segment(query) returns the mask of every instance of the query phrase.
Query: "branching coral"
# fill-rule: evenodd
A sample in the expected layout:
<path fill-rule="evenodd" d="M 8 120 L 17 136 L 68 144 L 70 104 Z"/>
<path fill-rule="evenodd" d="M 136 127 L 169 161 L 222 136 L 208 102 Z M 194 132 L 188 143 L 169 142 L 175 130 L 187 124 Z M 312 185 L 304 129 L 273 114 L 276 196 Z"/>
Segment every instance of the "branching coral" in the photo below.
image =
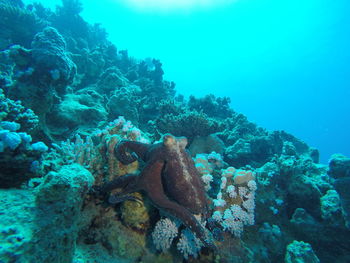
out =
<path fill-rule="evenodd" d="M 0 124 L 0 165 L 1 169 L 0 174 L 0 186 L 3 188 L 18 187 L 23 183 L 36 176 L 41 167 L 41 160 L 42 154 L 48 150 L 48 147 L 42 142 L 31 144 L 32 140 L 31 136 L 25 132 L 19 132 L 20 124 L 15 122 L 1 121 Z"/>
<path fill-rule="evenodd" d="M 104 175 L 105 180 L 110 180 L 116 176 L 124 174 L 137 168 L 137 165 L 124 166 L 117 160 L 114 154 L 114 147 L 121 139 L 129 139 L 144 142 L 148 142 L 148 138 L 143 135 L 140 130 L 133 126 L 131 122 L 124 119 L 124 117 L 120 117 L 114 121 L 110 122 L 103 130 L 96 129 L 94 133 L 90 136 L 83 138 L 78 134 L 75 135 L 75 141 L 67 140 L 58 144 L 53 144 L 54 148 L 46 158 L 46 165 L 51 168 L 65 164 L 78 163 L 88 169 L 95 175 L 99 177 Z"/>
<path fill-rule="evenodd" d="M 0 121 L 4 120 L 5 121 L 11 121 L 16 122 L 20 124 L 22 129 L 25 130 L 30 131 L 36 128 L 39 122 L 38 118 L 31 109 L 28 109 L 23 106 L 20 101 L 15 101 L 8 98 L 3 94 L 3 90 L 1 88 L 0 90 Z"/>
<path fill-rule="evenodd" d="M 208 192 L 211 188 L 211 184 L 215 181 L 219 181 L 220 183 L 219 190 L 217 190 L 216 198 L 213 199 L 214 208 L 212 218 L 220 224 L 224 230 L 228 230 L 233 234 L 238 237 L 242 234 L 244 225 L 250 225 L 254 224 L 255 194 L 257 187 L 255 180 L 255 177 L 252 171 L 237 170 L 233 167 L 230 167 L 223 169 L 219 177 L 215 176 L 215 180 L 212 174 L 215 167 L 220 167 L 222 159 L 216 156 L 218 154 L 212 154 L 210 155 L 197 155 L 195 159 L 197 168 L 202 175 L 202 178 L 206 185 Z"/>

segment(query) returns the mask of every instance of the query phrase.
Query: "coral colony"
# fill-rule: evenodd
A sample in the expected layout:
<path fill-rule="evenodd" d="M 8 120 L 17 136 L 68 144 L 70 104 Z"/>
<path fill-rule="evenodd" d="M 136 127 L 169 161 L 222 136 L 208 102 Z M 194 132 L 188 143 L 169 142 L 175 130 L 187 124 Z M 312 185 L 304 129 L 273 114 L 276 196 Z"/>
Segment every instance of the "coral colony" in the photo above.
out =
<path fill-rule="evenodd" d="M 318 151 L 287 132 L 266 130 L 249 121 L 244 115 L 236 112 L 230 107 L 230 99 L 206 95 L 200 98 L 193 96 L 187 99 L 176 93 L 174 82 L 163 79 L 162 63 L 158 59 L 148 58 L 144 60 L 131 57 L 126 50 L 120 50 L 107 39 L 107 32 L 98 25 L 89 24 L 81 17 L 82 5 L 78 0 L 65 0 L 53 11 L 38 3 L 26 5 L 21 1 L 0 0 L 0 166 L 0 262 L 114 263 L 125 262 L 308 262 L 350 262 L 350 194 L 350 159 L 342 155 L 333 155 L 328 165 L 320 164 Z"/>

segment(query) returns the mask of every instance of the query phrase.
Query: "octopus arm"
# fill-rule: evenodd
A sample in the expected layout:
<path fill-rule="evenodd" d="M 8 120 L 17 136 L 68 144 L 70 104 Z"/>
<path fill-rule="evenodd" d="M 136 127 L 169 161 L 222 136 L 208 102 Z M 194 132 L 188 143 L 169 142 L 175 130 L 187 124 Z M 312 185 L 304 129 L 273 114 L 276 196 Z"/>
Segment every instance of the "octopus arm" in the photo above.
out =
<path fill-rule="evenodd" d="M 122 193 L 125 194 L 131 193 L 139 190 L 138 183 L 139 176 L 135 174 L 125 174 L 127 175 L 120 176 L 113 180 L 103 185 L 103 186 L 100 191 L 104 193 L 112 191 L 114 189 L 120 188 L 122 189 Z"/>
<path fill-rule="evenodd" d="M 144 161 L 146 161 L 146 154 L 149 148 L 149 145 L 147 144 L 142 143 L 133 141 L 125 141 L 123 140 L 118 143 L 115 148 L 115 154 L 118 160 L 125 165 L 129 164 L 135 161 L 139 158 L 140 158 Z"/>
<path fill-rule="evenodd" d="M 161 176 L 162 170 L 164 167 L 164 161 L 155 160 L 154 162 L 149 162 L 143 171 L 141 177 L 141 182 L 142 188 L 147 194 L 150 199 L 155 206 L 182 221 L 186 227 L 188 227 L 191 231 L 195 233 L 198 238 L 207 246 L 214 247 L 211 239 L 207 237 L 207 233 L 203 227 L 194 216 L 188 209 L 171 200 L 166 196 L 162 183 Z"/>

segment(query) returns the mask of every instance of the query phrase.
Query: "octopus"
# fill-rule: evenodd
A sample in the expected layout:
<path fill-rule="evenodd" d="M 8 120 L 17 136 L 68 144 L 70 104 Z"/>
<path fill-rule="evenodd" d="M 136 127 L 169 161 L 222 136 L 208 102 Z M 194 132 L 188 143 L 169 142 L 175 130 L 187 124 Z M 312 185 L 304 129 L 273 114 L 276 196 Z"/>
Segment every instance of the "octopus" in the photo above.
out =
<path fill-rule="evenodd" d="M 127 165 L 141 158 L 145 162 L 145 166 L 139 174 L 128 174 L 120 176 L 104 185 L 100 188 L 101 193 L 107 193 L 117 188 L 122 189 L 118 193 L 109 197 L 109 203 L 117 203 L 126 200 L 131 199 L 130 194 L 134 192 L 144 191 L 155 207 L 178 219 L 196 235 L 202 242 L 206 246 L 215 249 L 215 246 L 208 230 L 196 219 L 195 215 L 200 215 L 208 219 L 208 201 L 203 183 L 191 157 L 186 149 L 187 141 L 186 137 L 176 137 L 170 134 L 165 134 L 160 143 L 150 144 L 124 140 L 118 143 L 115 148 L 115 154 L 117 158 L 122 164 Z"/>

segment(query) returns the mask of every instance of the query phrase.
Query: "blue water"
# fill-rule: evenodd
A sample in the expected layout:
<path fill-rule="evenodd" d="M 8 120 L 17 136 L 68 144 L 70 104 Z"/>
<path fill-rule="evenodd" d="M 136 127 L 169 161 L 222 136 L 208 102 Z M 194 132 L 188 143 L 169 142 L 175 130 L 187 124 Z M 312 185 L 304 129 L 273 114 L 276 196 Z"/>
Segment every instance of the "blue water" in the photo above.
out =
<path fill-rule="evenodd" d="M 261 126 L 272 130 L 281 129 L 293 134 L 321 151 L 321 161 L 326 162 L 332 153 L 341 153 L 350 156 L 350 19 L 350 0 L 251 0 L 217 1 L 222 4 L 204 7 L 195 5 L 190 8 L 143 8 L 134 6 L 131 0 L 109 0 L 91 1 L 85 0 L 82 16 L 89 22 L 99 22 L 106 28 L 111 40 L 121 49 L 129 49 L 129 54 L 137 58 L 156 57 L 162 61 L 166 79 L 176 81 L 178 93 L 200 96 L 210 93 L 231 98 L 233 108 Z M 43 1 L 45 5 L 53 6 L 61 1 Z"/>

